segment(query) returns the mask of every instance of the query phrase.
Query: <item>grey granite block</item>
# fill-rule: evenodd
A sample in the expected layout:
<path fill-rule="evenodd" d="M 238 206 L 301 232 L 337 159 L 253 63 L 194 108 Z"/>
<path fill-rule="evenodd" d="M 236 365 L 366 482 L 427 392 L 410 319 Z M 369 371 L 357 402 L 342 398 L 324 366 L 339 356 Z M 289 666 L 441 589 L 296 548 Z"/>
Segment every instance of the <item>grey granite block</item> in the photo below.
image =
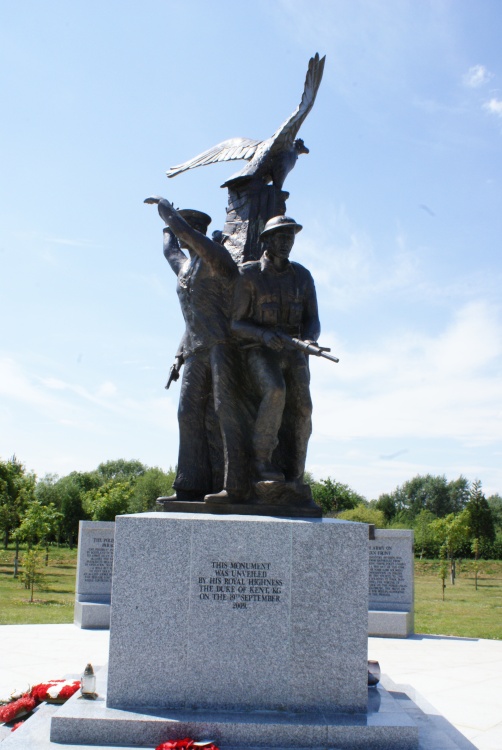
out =
<path fill-rule="evenodd" d="M 4 740 L 1 746 L 3 750 L 99 750 L 96 745 L 68 744 L 56 744 L 50 740 L 50 733 L 51 719 L 60 706 L 43 703 L 36 710 L 34 714 L 12 733 L 8 729 Z M 137 750 L 138 745 L 121 745 L 119 750 Z M 114 746 L 108 746 L 106 750 L 114 750 Z M 0 742 L 3 740 L 0 735 Z"/>
<path fill-rule="evenodd" d="M 110 625 L 110 619 L 111 605 L 106 603 L 86 602 L 75 601 L 74 620 L 75 624 L 84 629 L 109 629 Z"/>
<path fill-rule="evenodd" d="M 109 707 L 142 707 L 233 710 L 307 710 L 315 708 L 361 711 L 366 703 L 368 564 L 367 526 L 329 519 L 301 519 L 173 513 L 149 513 L 117 517 L 111 625 L 108 700 Z"/>
<path fill-rule="evenodd" d="M 368 633 L 372 636 L 405 638 L 413 633 L 413 613 L 405 611 L 404 612 L 396 611 L 382 611 L 370 610 L 368 618 Z"/>
<path fill-rule="evenodd" d="M 370 714 L 378 711 L 392 713 L 397 703 L 418 727 L 418 750 L 476 750 L 473 744 L 431 707 L 424 698 L 409 686 L 396 685 L 385 674 L 381 680 L 388 688 L 368 691 L 370 699 L 368 703 Z M 33 717 L 26 721 L 22 727 L 6 737 L 2 746 L 6 750 L 84 750 L 94 750 L 99 747 L 111 750 L 117 746 L 103 743 L 93 744 L 56 743 L 51 741 L 49 735 L 51 717 L 64 711 L 68 714 L 71 706 L 61 707 L 44 704 L 37 709 Z M 247 742 L 243 745 L 220 742 L 221 750 L 265 750 L 264 746 L 259 744 L 251 745 Z M 381 728 L 376 736 L 376 746 L 370 736 L 362 747 L 377 750 L 383 750 L 389 746 L 381 741 Z M 325 750 L 326 746 L 317 747 L 305 744 L 310 737 L 306 731 L 304 745 L 296 746 L 294 750 Z M 121 750 L 135 750 L 139 745 L 120 745 Z M 351 750 L 361 741 L 350 731 L 348 737 L 354 736 L 356 745 L 348 745 Z M 339 744 L 330 744 L 330 750 L 339 750 L 343 747 Z M 290 750 L 287 746 L 273 748 L 275 750 Z M 98 683 L 101 676 L 101 671 L 98 675 Z M 75 705 L 83 704 L 82 700 Z M 197 735 L 201 740 L 203 735 Z M 150 747 L 155 747 L 151 742 Z"/>
<path fill-rule="evenodd" d="M 363 747 L 378 750 L 418 750 L 418 732 L 415 724 L 390 693 L 383 689 L 368 689 L 367 711 L 363 713 L 352 713 L 317 711 L 307 712 L 269 711 L 214 711 L 205 709 L 193 710 L 125 710 L 109 708 L 103 696 L 93 702 L 79 700 L 76 695 L 56 712 L 51 722 L 51 738 L 53 742 L 92 745 L 127 745 L 154 746 L 169 739 L 179 739 L 186 736 L 202 739 L 211 737 L 222 750 L 248 750 L 252 748 L 303 749 L 320 750 L 327 747 L 343 750 L 358 750 Z M 103 690 L 103 682 L 97 689 Z M 400 745 L 396 744 L 395 738 L 399 739 Z"/>
<path fill-rule="evenodd" d="M 382 610 L 413 611 L 414 597 L 413 538 L 413 531 L 405 529 L 375 529 L 375 539 L 369 541 L 369 609 Z"/>
<path fill-rule="evenodd" d="M 409 740 L 409 729 L 403 727 L 398 745 L 393 739 L 398 731 L 398 725 L 392 723 L 394 718 L 407 716 L 418 729 L 418 745 L 411 745 L 419 750 L 475 750 L 474 745 L 447 721 L 419 694 L 411 686 L 396 685 L 384 674 L 379 689 L 368 689 L 368 711 L 367 730 L 363 720 L 351 714 L 348 732 L 343 727 L 343 722 L 339 720 L 336 730 L 339 741 L 329 743 L 330 750 L 352 750 L 361 748 L 377 750 L 406 747 Z M 119 746 L 105 742 L 105 737 L 113 741 L 111 728 L 113 723 L 123 712 L 107 709 L 109 726 L 103 733 L 103 741 L 81 744 L 53 742 L 49 737 L 51 717 L 64 714 L 66 719 L 81 720 L 84 712 L 87 718 L 94 712 L 99 723 L 106 719 L 103 715 L 104 700 L 97 704 L 81 701 L 75 695 L 66 706 L 61 707 L 42 704 L 31 718 L 25 722 L 21 728 L 6 737 L 2 749 L 11 750 L 94 750 L 98 747 L 112 750 Z M 243 742 L 238 744 L 219 740 L 220 750 L 264 750 L 267 746 L 278 750 L 326 750 L 327 742 L 321 745 L 307 744 L 318 740 L 319 732 L 310 730 L 314 725 L 320 726 L 318 719 L 312 716 L 310 720 L 304 717 L 300 724 L 304 745 L 265 745 L 259 742 L 249 720 L 242 728 Z M 191 730 L 202 732 L 194 736 L 200 739 L 211 735 L 201 733 L 206 729 L 213 729 L 215 725 L 192 723 Z M 104 694 L 106 690 L 106 670 L 99 670 L 98 675 L 98 690 Z M 120 744 L 121 750 L 133 750 L 148 743 Z M 155 717 L 149 712 L 143 715 L 148 721 Z M 367 735 L 361 745 L 361 735 L 367 731 Z M 252 735 L 257 742 L 253 745 L 249 745 Z M 136 716 L 127 712 L 129 718 L 134 721 Z M 284 715 L 278 725 L 284 726 Z M 384 721 L 378 724 L 378 714 Z M 379 726 L 376 732 L 371 729 L 375 726 Z M 349 744 L 339 744 L 347 740 Z M 157 743 L 151 742 L 150 748 Z M 162 741 L 167 738 L 163 734 Z M 345 732 L 345 738 L 340 737 Z"/>
<path fill-rule="evenodd" d="M 366 730 L 364 720 L 350 714 L 353 729 L 346 731 L 345 740 L 340 739 L 345 726 L 339 722 L 333 736 L 337 736 L 344 745 L 334 741 L 329 744 L 330 750 L 352 750 L 363 747 L 368 750 L 406 747 L 409 739 L 409 725 L 396 724 L 394 718 L 407 716 L 418 729 L 418 750 L 475 750 L 474 745 L 433 708 L 424 698 L 408 685 L 396 685 L 384 674 L 379 689 L 368 689 L 368 717 L 366 722 L 369 736 L 361 746 L 361 736 Z M 127 713 L 106 708 L 104 700 L 96 704 L 80 700 L 75 696 L 63 707 L 43 704 L 37 709 L 33 717 L 27 720 L 20 729 L 6 737 L 1 749 L 10 750 L 94 750 L 99 747 L 113 749 L 108 741 L 112 736 L 111 724 L 122 714 Z M 49 736 L 51 717 L 64 714 L 66 720 L 97 720 L 101 724 L 107 720 L 110 724 L 109 729 L 101 726 L 98 743 L 72 744 L 51 741 Z M 220 741 L 221 750 L 264 750 L 264 744 L 249 744 L 252 734 L 249 721 L 243 728 L 244 742 L 240 744 Z M 307 743 L 314 741 L 319 734 L 309 729 L 316 724 L 303 719 L 303 744 L 295 746 L 295 750 L 325 750 L 327 743 L 321 746 Z M 104 695 L 106 691 L 106 670 L 99 670 L 98 675 L 98 691 Z M 146 744 L 141 732 L 137 732 L 142 743 L 120 745 L 122 750 L 130 750 Z M 197 723 L 190 725 L 194 733 L 206 728 Z M 289 750 L 290 746 L 274 746 L 276 750 Z M 397 746 L 393 739 L 400 731 L 401 735 Z M 127 712 L 128 718 L 134 721 L 136 715 Z M 204 735 L 193 733 L 194 737 L 202 739 Z M 150 712 L 146 716 L 146 721 L 153 718 Z M 376 733 L 370 728 L 378 726 Z M 85 733 L 81 731 L 79 736 L 84 737 Z M 154 747 L 156 743 L 152 742 L 149 747 Z M 377 715 L 381 717 L 377 725 Z M 167 739 L 163 734 L 161 741 Z M 170 730 L 174 729 L 171 721 Z"/>
<path fill-rule="evenodd" d="M 108 522 L 80 521 L 79 526 L 76 592 L 80 601 L 104 601 L 109 603 L 111 591 L 115 522 Z"/>
<path fill-rule="evenodd" d="M 109 628 L 115 526 L 115 522 L 102 522 L 80 521 L 79 528 L 75 604 L 74 620 L 75 624 L 83 628 Z"/>

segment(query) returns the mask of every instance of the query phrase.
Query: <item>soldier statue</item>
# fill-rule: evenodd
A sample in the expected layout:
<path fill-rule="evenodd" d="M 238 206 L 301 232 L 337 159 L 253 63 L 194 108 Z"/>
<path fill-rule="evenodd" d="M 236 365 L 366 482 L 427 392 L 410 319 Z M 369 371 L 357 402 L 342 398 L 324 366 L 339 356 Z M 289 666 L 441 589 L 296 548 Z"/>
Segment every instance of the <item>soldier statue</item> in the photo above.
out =
<path fill-rule="evenodd" d="M 308 442 L 311 432 L 312 403 L 310 395 L 308 358 L 304 352 L 291 347 L 291 339 L 300 339 L 307 345 L 316 343 L 320 332 L 315 286 L 310 272 L 300 264 L 289 260 L 295 239 L 302 226 L 289 217 L 282 215 L 269 219 L 260 237 L 266 248 L 260 260 L 244 263 L 240 268 L 239 278 L 235 286 L 232 319 L 232 332 L 244 343 L 247 368 L 258 397 L 257 412 L 253 433 L 254 473 L 258 481 L 302 482 Z M 289 446 L 283 457 L 281 466 L 275 465 L 272 458 L 279 441 L 279 433 L 286 408 L 293 428 L 289 436 Z"/>
<path fill-rule="evenodd" d="M 157 203 L 160 216 L 168 225 L 164 230 L 164 254 L 177 277 L 177 291 L 186 327 L 178 357 L 182 356 L 184 367 L 179 403 L 178 416 L 180 438 L 177 474 L 173 487 L 177 493 L 170 500 L 189 501 L 211 501 L 215 497 L 220 502 L 241 502 L 247 493 L 247 482 L 243 480 L 247 472 L 241 437 L 242 421 L 235 406 L 236 380 L 238 376 L 238 364 L 237 353 L 230 330 L 230 310 L 234 283 L 238 276 L 237 266 L 226 249 L 205 235 L 211 219 L 206 213 L 189 209 L 178 211 L 166 200 L 152 197 L 148 202 Z M 212 407 L 213 400 L 218 435 L 212 435 L 207 429 L 208 415 Z M 182 250 L 188 250 L 188 258 Z"/>

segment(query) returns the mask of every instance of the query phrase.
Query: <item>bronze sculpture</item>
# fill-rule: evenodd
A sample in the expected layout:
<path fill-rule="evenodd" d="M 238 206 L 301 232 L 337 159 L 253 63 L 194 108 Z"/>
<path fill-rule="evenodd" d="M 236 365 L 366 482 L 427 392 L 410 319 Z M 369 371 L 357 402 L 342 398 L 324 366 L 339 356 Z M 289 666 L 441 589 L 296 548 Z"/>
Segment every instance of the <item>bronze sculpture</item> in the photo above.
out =
<path fill-rule="evenodd" d="M 227 220 L 222 232 L 214 232 L 212 241 L 206 235 L 209 217 L 201 212 L 176 210 L 167 200 L 155 196 L 144 201 L 158 204 L 159 213 L 167 225 L 164 231 L 164 254 L 178 277 L 178 295 L 187 327 L 167 385 L 176 380 L 183 362 L 184 368 L 179 407 L 180 449 L 174 497 L 158 499 L 164 510 L 178 510 L 321 516 L 303 479 L 311 422 L 308 355 L 313 354 L 338 361 L 317 344 L 320 329 L 315 288 L 311 273 L 301 265 L 288 259 L 301 225 L 285 215 L 288 193 L 281 188 L 299 153 L 309 153 L 296 134 L 314 103 L 325 63 L 317 54 L 310 60 L 301 104 L 271 138 L 262 142 L 239 139 L 230 140 L 167 172 L 170 177 L 197 166 L 224 160 L 247 158 L 250 164 L 223 184 L 229 191 Z M 189 250 L 189 259 L 181 249 Z"/>
<path fill-rule="evenodd" d="M 261 141 L 244 138 L 234 138 L 226 140 L 188 161 L 168 169 L 167 176 L 171 178 L 187 170 L 217 162 L 236 160 L 248 160 L 249 164 L 226 181 L 221 187 L 225 187 L 252 178 L 262 180 L 266 185 L 270 182 L 281 191 L 287 175 L 295 165 L 300 153 L 309 153 L 302 139 L 295 139 L 300 127 L 312 108 L 321 82 L 324 68 L 325 58 L 320 59 L 318 53 L 310 59 L 302 97 L 299 105 L 291 115 L 276 131 L 270 138 Z"/>
<path fill-rule="evenodd" d="M 238 275 L 237 266 L 224 248 L 205 235 L 211 219 L 206 213 L 189 209 L 177 212 L 168 201 L 155 197 L 146 200 L 151 203 L 158 203 L 159 214 L 168 226 L 164 230 L 164 255 L 178 278 L 177 291 L 186 326 L 182 342 L 177 354 L 178 359 L 183 359 L 184 367 L 179 403 L 178 416 L 180 438 L 177 475 L 173 486 L 177 494 L 169 499 L 188 502 L 203 501 L 205 496 L 216 492 L 220 493 L 219 501 L 236 502 L 243 501 L 248 493 L 242 477 L 246 476 L 240 432 L 242 423 L 238 416 L 233 395 L 237 374 L 236 353 L 229 326 L 231 297 L 233 284 Z M 189 258 L 182 250 L 188 250 Z"/>
<path fill-rule="evenodd" d="M 266 248 L 261 260 L 245 263 L 240 269 L 240 276 L 235 285 L 231 330 L 244 343 L 246 364 L 259 399 L 253 434 L 254 469 L 258 480 L 302 482 L 308 441 L 311 431 L 311 417 L 312 407 L 309 388 L 309 371 L 307 358 L 302 352 L 286 347 L 280 333 L 304 340 L 308 343 L 317 342 L 320 332 L 315 286 L 311 275 L 302 265 L 288 261 L 295 237 L 302 227 L 289 217 L 277 216 L 268 221 L 261 235 Z M 278 443 L 286 402 L 290 418 L 295 425 L 287 454 L 283 456 L 282 466 L 273 465 L 272 457 Z"/>
<path fill-rule="evenodd" d="M 242 170 L 228 179 L 222 186 L 228 189 L 227 217 L 223 230 L 222 242 L 238 263 L 260 258 L 263 251 L 260 235 L 267 221 L 274 216 L 286 213 L 286 200 L 290 195 L 282 189 L 287 175 L 295 165 L 300 153 L 309 153 L 302 140 L 295 137 L 314 104 L 323 75 L 325 59 L 316 54 L 310 59 L 300 104 L 270 138 L 261 141 L 244 138 L 233 138 L 222 142 L 193 158 L 167 171 L 167 176 L 171 178 L 190 169 L 222 161 L 245 160 L 249 162 Z"/>

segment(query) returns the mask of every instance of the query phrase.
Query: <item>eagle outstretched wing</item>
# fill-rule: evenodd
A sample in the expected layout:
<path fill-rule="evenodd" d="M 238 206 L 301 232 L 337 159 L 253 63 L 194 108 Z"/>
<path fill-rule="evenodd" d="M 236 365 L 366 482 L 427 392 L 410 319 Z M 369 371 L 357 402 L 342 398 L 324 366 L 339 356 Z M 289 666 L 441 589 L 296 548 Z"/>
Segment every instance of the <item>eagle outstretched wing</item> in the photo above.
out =
<path fill-rule="evenodd" d="M 207 150 L 195 157 L 179 165 L 171 167 L 166 174 L 170 178 L 190 169 L 218 162 L 234 160 L 251 160 L 261 142 L 261 141 L 238 137 L 226 140 Z"/>
<path fill-rule="evenodd" d="M 313 107 L 323 74 L 325 62 L 325 56 L 320 59 L 318 52 L 309 61 L 302 98 L 300 103 L 296 109 L 284 123 L 279 127 L 271 138 L 272 143 L 270 149 L 273 152 L 290 147 L 293 143 L 300 128 L 305 119 Z"/>
<path fill-rule="evenodd" d="M 244 138 L 234 138 L 226 140 L 207 150 L 192 159 L 170 168 L 166 174 L 170 178 L 190 169 L 218 162 L 237 160 L 246 160 L 250 163 L 240 172 L 230 178 L 224 185 L 225 187 L 233 181 L 251 176 L 269 177 L 271 173 L 274 183 L 281 187 L 285 177 L 295 164 L 299 152 L 294 147 L 296 136 L 303 122 L 312 108 L 323 76 L 325 57 L 321 58 L 317 52 L 309 61 L 302 97 L 298 107 L 270 138 L 261 141 Z M 277 158 L 285 162 L 289 160 L 287 167 L 281 170 L 281 177 L 273 178 Z M 308 149 L 301 152 L 308 153 Z"/>

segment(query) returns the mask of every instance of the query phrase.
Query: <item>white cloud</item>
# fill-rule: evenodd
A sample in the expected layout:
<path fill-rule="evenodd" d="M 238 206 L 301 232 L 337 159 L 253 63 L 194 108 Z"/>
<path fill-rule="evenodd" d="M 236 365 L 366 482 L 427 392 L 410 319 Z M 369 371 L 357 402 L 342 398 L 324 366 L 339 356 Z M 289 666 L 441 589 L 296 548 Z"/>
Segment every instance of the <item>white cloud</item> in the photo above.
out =
<path fill-rule="evenodd" d="M 6 356 L 0 358 L 0 398 L 1 396 L 35 406 L 48 407 L 52 405 L 53 399 L 50 395 L 43 391 L 26 375 L 21 367 L 11 358 Z M 53 388 L 57 386 L 52 385 Z"/>
<path fill-rule="evenodd" d="M 0 356 L 0 456 L 18 455 L 26 466 L 41 476 L 48 472 L 64 474 L 74 470 L 90 470 L 100 462 L 115 457 L 129 457 L 138 458 L 148 465 L 167 465 L 176 461 L 177 443 L 176 394 L 157 395 L 149 393 L 139 398 L 127 396 L 125 382 L 121 381 L 119 389 L 112 381 L 97 382 L 89 387 L 71 380 L 39 372 L 40 364 L 37 360 L 30 363 L 20 362 L 11 356 Z"/>
<path fill-rule="evenodd" d="M 471 88 L 477 88 L 487 83 L 493 76 L 487 69 L 485 66 L 478 64 L 477 65 L 470 67 L 468 71 L 464 75 L 462 80 L 464 85 Z"/>
<path fill-rule="evenodd" d="M 333 335 L 323 336 L 323 343 L 331 346 L 340 359 L 340 364 L 334 366 L 311 357 L 312 391 L 314 404 L 313 433 L 310 443 L 307 467 L 317 478 L 333 476 L 371 499 L 418 474 L 446 474 L 450 480 L 464 473 L 470 480 L 480 476 L 490 492 L 501 491 L 502 472 L 497 454 L 501 447 L 500 418 L 502 407 L 502 318 L 500 309 L 479 301 L 459 308 L 450 321 L 434 334 L 426 334 L 413 327 L 400 334 L 382 335 L 363 351 L 343 346 Z"/>
<path fill-rule="evenodd" d="M 105 381 L 98 387 L 97 392 L 98 396 L 102 398 L 106 398 L 115 396 L 118 392 L 117 386 L 111 381 Z"/>
<path fill-rule="evenodd" d="M 492 98 L 482 106 L 490 113 L 502 117 L 502 100 L 496 98 Z"/>
<path fill-rule="evenodd" d="M 298 239 L 298 252 L 295 245 L 295 258 L 312 270 L 316 285 L 323 307 L 328 305 L 339 310 L 347 310 L 360 305 L 363 300 L 393 291 L 408 288 L 412 283 L 417 285 L 422 278 L 417 256 L 408 249 L 406 237 L 399 231 L 394 238 L 394 251 L 390 258 L 383 260 L 378 255 L 369 236 L 353 226 L 343 205 L 338 208 L 329 212 L 329 220 L 310 227 L 308 237 Z"/>
<path fill-rule="evenodd" d="M 62 246 L 90 249 L 101 249 L 103 246 L 91 240 L 79 238 L 55 236 L 36 230 L 23 230 L 13 232 L 13 235 L 18 238 L 28 240 L 37 244 L 43 243 L 49 245 L 64 245 Z"/>
<path fill-rule="evenodd" d="M 500 423 L 499 414 L 502 404 L 502 383 L 500 376 L 502 349 L 502 324 L 497 310 L 480 302 L 467 305 L 458 311 L 453 321 L 435 336 L 428 336 L 413 330 L 375 342 L 373 349 L 362 352 L 338 350 L 340 362 L 335 373 L 326 370 L 326 363 L 312 362 L 313 390 L 315 405 L 316 439 L 405 438 L 449 438 L 464 444 L 490 444 L 500 440 Z"/>
<path fill-rule="evenodd" d="M 104 381 L 91 390 L 78 383 L 68 382 L 52 376 L 44 377 L 27 372 L 25 367 L 10 357 L 0 357 L 0 407 L 2 396 L 5 400 L 5 410 L 13 413 L 12 402 L 17 402 L 18 407 L 23 405 L 33 410 L 32 417 L 38 412 L 52 423 L 78 425 L 83 429 L 100 431 L 103 423 L 112 424 L 113 420 L 125 419 L 155 425 L 176 424 L 175 407 L 170 398 L 156 398 L 132 399 L 126 395 L 119 397 L 119 390 L 116 384 L 110 381 Z"/>

